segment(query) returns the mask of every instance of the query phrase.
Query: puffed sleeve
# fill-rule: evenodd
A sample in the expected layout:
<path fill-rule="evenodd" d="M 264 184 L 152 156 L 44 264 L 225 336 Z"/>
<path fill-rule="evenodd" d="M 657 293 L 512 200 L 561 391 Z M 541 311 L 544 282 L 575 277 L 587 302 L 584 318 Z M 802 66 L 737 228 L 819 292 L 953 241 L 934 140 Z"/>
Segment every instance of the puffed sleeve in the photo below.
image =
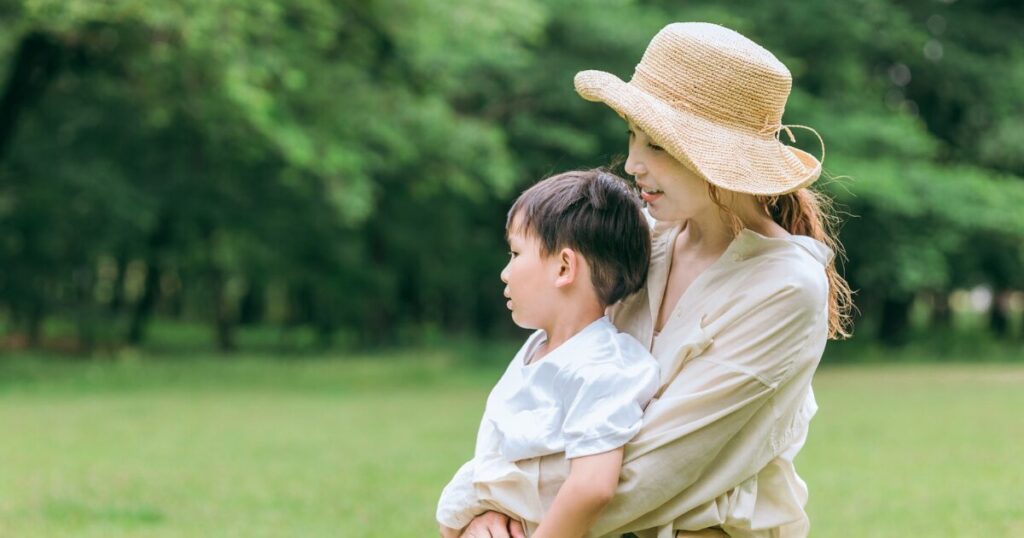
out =
<path fill-rule="evenodd" d="M 564 381 L 564 396 L 566 412 L 563 427 L 563 434 L 566 446 L 565 453 L 568 459 L 597 454 L 621 447 L 634 437 L 641 427 L 644 410 L 657 389 L 660 381 L 658 365 L 652 356 L 636 358 L 624 365 L 611 362 L 588 364 L 567 372 Z"/>
<path fill-rule="evenodd" d="M 470 523 L 474 517 L 488 509 L 481 507 L 473 485 L 473 470 L 476 460 L 471 460 L 465 464 L 458 470 L 453 478 L 443 490 L 437 507 L 436 518 L 439 523 L 453 529 L 461 529 Z"/>

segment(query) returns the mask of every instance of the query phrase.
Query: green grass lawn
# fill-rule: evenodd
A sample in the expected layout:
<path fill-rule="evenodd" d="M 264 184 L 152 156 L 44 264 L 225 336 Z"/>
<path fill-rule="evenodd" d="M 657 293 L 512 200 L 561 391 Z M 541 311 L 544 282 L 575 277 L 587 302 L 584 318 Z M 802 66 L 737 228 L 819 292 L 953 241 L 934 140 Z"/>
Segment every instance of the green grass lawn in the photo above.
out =
<path fill-rule="evenodd" d="M 340 536 L 421 537 L 434 535 L 433 512 L 438 492 L 470 451 L 486 393 L 500 372 L 499 364 L 470 366 L 450 353 L 427 351 L 415 354 L 332 360 L 307 358 L 284 361 L 253 357 L 228 359 L 77 361 L 19 357 L 0 358 L 0 537 L 220 536 Z M 901 366 L 840 366 L 820 370 L 815 385 L 821 408 L 797 465 L 811 488 L 812 536 L 1024 536 L 1024 418 L 1024 365 L 938 365 L 916 364 Z"/>

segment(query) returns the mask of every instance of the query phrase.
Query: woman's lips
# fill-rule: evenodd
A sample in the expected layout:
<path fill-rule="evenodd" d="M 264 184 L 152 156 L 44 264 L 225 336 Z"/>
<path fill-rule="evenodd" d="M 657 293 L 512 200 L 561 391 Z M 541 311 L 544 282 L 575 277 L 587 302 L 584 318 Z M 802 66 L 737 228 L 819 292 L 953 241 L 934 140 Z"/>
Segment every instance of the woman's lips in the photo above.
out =
<path fill-rule="evenodd" d="M 641 198 L 647 203 L 649 204 L 661 197 L 664 193 L 661 191 L 653 191 L 641 190 L 640 193 Z"/>

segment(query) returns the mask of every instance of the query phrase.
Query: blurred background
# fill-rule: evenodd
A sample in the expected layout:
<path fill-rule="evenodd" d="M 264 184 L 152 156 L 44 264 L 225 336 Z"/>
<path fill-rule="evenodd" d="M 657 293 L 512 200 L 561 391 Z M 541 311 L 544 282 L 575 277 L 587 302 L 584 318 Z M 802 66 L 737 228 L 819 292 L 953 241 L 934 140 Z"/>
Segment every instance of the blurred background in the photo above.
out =
<path fill-rule="evenodd" d="M 0 459 L 14 463 L 0 474 L 0 535 L 188 535 L 195 532 L 332 536 L 338 528 L 383 536 L 426 536 L 436 495 L 470 449 L 485 394 L 523 335 L 507 316 L 498 275 L 506 260 L 504 214 L 518 192 L 547 174 L 621 161 L 627 147 L 625 125 L 609 108 L 579 99 L 571 81 L 579 69 L 603 69 L 628 79 L 651 37 L 669 21 L 711 21 L 736 29 L 774 52 L 793 72 L 794 86 L 783 122 L 815 126 L 827 143 L 826 176 L 816 186 L 836 199 L 847 256 L 843 264 L 858 310 L 853 340 L 829 344 L 822 373 L 823 429 L 834 434 L 809 441 L 807 471 L 824 488 L 811 512 L 825 522 L 820 535 L 840 535 L 864 524 L 859 535 L 908 535 L 930 528 L 941 535 L 1024 535 L 1024 513 L 1007 503 L 1022 486 L 1020 465 L 1008 455 L 1024 429 L 1002 411 L 1020 409 L 1024 372 L 1024 4 L 1016 0 L 752 0 L 740 2 L 645 0 L 188 0 L 176 1 L 0 0 L 0 399 L 0 425 L 20 434 L 0 443 Z M 877 486 L 907 466 L 931 465 L 892 493 L 910 505 L 883 504 Z M 976 482 L 951 482 L 944 465 L 967 470 L 961 457 L 986 462 Z M 857 417 L 827 411 L 829 401 L 863 408 Z M 797 129 L 798 145 L 818 155 L 815 137 Z M 978 430 L 944 428 L 955 416 Z M 971 487 L 989 501 L 964 504 Z M 408 465 L 381 467 L 375 455 Z M 890 448 L 849 452 L 878 442 Z M 360 442 L 360 427 L 378 433 Z M 922 503 L 935 510 L 912 518 Z"/>
<path fill-rule="evenodd" d="M 211 344 L 224 351 L 239 347 L 239 330 L 256 326 L 298 334 L 293 343 L 356 346 L 420 342 L 423 338 L 453 334 L 485 338 L 509 333 L 498 274 L 504 262 L 503 217 L 518 191 L 546 175 L 573 168 L 606 165 L 626 151 L 622 121 L 606 107 L 585 102 L 573 92 L 572 75 L 585 68 L 606 69 L 627 79 L 652 35 L 670 20 L 707 20 L 733 27 L 774 51 L 793 72 L 795 84 L 784 122 L 817 127 L 827 143 L 826 171 L 837 179 L 820 183 L 844 211 L 841 237 L 849 255 L 844 269 L 857 294 L 857 339 L 896 345 L 953 331 L 1000 340 L 1021 339 L 1024 279 L 1024 9 L 1018 1 L 816 1 L 790 5 L 784 2 L 566 1 L 221 1 L 160 2 L 10 1 L 0 2 L 0 92 L 0 309 L 6 348 L 47 347 L 82 353 L 145 345 L 155 326 L 166 323 L 203 326 Z M 801 147 L 820 153 L 813 136 L 796 131 Z"/>

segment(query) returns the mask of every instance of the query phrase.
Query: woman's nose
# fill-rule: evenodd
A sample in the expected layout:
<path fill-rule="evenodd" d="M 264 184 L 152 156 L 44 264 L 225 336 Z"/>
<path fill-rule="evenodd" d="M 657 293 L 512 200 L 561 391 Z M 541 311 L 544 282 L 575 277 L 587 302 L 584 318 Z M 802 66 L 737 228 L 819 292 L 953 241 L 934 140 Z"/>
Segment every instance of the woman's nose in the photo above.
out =
<path fill-rule="evenodd" d="M 635 177 L 643 174 L 646 172 L 646 168 L 639 161 L 635 152 L 631 149 L 630 149 L 624 168 L 625 172 L 630 175 Z"/>

